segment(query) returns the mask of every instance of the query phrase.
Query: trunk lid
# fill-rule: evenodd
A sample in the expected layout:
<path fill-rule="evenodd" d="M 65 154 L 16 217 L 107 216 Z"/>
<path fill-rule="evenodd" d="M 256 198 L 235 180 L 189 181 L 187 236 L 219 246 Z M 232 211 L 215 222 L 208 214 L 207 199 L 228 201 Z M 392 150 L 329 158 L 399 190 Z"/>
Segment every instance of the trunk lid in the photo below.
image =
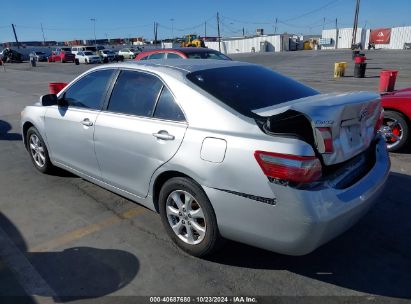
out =
<path fill-rule="evenodd" d="M 360 92 L 356 93 L 345 93 L 321 94 L 299 99 L 276 105 L 252 111 L 259 116 L 267 118 L 275 122 L 276 116 L 284 118 L 284 113 L 288 111 L 295 116 L 295 113 L 302 113 L 312 126 L 315 149 L 323 156 L 324 165 L 331 165 L 340 163 L 348 160 L 367 149 L 374 138 L 376 132 L 375 127 L 380 116 L 381 108 L 380 96 L 374 93 L 368 92 Z M 326 153 L 324 144 L 326 139 L 321 131 L 320 133 L 321 128 L 330 128 L 333 148 L 332 152 Z"/>

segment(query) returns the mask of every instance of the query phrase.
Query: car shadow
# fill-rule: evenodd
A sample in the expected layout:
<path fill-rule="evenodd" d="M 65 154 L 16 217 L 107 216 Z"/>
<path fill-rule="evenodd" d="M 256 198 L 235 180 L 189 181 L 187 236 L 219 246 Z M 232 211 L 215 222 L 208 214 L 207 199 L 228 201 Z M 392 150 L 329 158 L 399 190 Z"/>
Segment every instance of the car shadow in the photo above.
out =
<path fill-rule="evenodd" d="M 407 144 L 397 151 L 393 152 L 390 153 L 399 154 L 411 154 L 411 142 L 410 140 Z"/>
<path fill-rule="evenodd" d="M 0 121 L 0 140 L 17 141 L 21 141 L 22 139 L 22 138 L 21 134 L 17 133 L 11 133 L 9 132 L 12 128 L 10 124 L 8 122 L 1 120 Z"/>
<path fill-rule="evenodd" d="M 317 280 L 345 288 L 361 292 L 390 297 L 405 298 L 411 298 L 411 206 L 409 198 L 411 194 L 411 176 L 391 172 L 387 185 L 381 198 L 365 217 L 351 229 L 336 239 L 324 245 L 308 255 L 295 257 L 277 254 L 233 242 L 229 242 L 222 250 L 209 258 L 210 261 L 223 264 L 255 269 L 280 270 L 285 270 Z"/>
<path fill-rule="evenodd" d="M 41 288 L 37 290 L 45 290 L 31 295 L 11 273 L 10 268 L 6 265 L 0 268 L 0 281 L 8 287 L 7 291 L 0 292 L 0 303 L 36 303 L 33 296 L 52 297 L 55 302 L 65 302 L 102 297 L 121 289 L 131 282 L 136 276 L 139 270 L 139 260 L 132 254 L 123 250 L 111 249 L 103 249 L 87 247 L 76 247 L 54 252 L 27 252 L 27 246 L 19 231 L 14 225 L 4 214 L 0 213 L 0 228 L 21 252 L 24 258 L 28 260 L 38 274 L 39 273 L 51 290 L 47 292 L 48 288 Z M 24 284 L 32 286 L 40 282 L 31 282 L 30 270 L 22 274 L 28 280 Z M 18 257 L 13 256 L 14 264 L 18 263 Z M 0 236 L 0 246 L 8 246 L 1 243 L 2 238 Z"/>

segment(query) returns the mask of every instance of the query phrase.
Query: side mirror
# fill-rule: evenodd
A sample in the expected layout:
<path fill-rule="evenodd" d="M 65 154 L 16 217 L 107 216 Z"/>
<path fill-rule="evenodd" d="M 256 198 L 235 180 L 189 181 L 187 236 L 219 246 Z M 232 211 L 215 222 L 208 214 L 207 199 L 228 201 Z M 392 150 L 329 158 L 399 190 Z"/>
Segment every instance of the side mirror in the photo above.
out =
<path fill-rule="evenodd" d="M 65 93 L 63 96 L 58 99 L 57 103 L 58 107 L 68 107 L 68 103 L 66 99 L 63 97 L 65 97 Z"/>
<path fill-rule="evenodd" d="M 42 106 L 48 106 L 57 105 L 58 103 L 58 99 L 56 94 L 49 94 L 45 95 L 42 95 L 40 98 L 40 99 Z"/>

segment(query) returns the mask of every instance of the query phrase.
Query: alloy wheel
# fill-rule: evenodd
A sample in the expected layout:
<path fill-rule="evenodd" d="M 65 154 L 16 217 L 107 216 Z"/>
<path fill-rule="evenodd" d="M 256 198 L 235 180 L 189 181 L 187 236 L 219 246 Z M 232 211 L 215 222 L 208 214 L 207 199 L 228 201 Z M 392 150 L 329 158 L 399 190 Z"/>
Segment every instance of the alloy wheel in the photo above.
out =
<path fill-rule="evenodd" d="M 206 234 L 206 223 L 203 211 L 200 205 L 190 193 L 182 190 L 175 190 L 169 194 L 166 203 L 166 212 L 168 221 L 175 234 L 184 242 L 191 245 L 199 244 L 204 238 Z"/>
<path fill-rule="evenodd" d="M 38 167 L 43 167 L 46 163 L 46 156 L 44 148 L 41 141 L 40 140 L 36 134 L 32 134 L 30 137 L 29 142 L 31 156 Z"/>
<path fill-rule="evenodd" d="M 403 128 L 401 124 L 398 120 L 389 118 L 385 118 L 384 121 L 383 125 L 381 129 L 381 132 L 384 137 L 387 144 L 387 148 L 390 149 L 395 148 L 401 141 L 403 137 Z"/>

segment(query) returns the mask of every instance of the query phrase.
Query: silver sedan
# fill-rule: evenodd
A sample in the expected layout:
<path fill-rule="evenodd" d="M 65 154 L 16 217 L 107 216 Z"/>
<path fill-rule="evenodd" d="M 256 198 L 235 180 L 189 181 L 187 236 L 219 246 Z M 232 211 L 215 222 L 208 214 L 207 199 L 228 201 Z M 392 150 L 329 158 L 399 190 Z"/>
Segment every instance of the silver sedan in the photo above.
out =
<path fill-rule="evenodd" d="M 296 255 L 307 254 L 352 226 L 375 202 L 383 188 L 389 172 L 390 164 L 384 141 L 378 132 L 383 118 L 379 95 L 371 93 L 322 94 L 302 84 L 261 66 L 231 61 L 197 60 L 172 60 L 113 64 L 94 68 L 77 77 L 57 95 L 44 95 L 39 102 L 24 109 L 21 124 L 25 145 L 36 168 L 45 174 L 58 166 L 160 213 L 166 232 L 179 247 L 195 256 L 203 256 L 218 248 L 224 238 L 285 254 Z"/>

